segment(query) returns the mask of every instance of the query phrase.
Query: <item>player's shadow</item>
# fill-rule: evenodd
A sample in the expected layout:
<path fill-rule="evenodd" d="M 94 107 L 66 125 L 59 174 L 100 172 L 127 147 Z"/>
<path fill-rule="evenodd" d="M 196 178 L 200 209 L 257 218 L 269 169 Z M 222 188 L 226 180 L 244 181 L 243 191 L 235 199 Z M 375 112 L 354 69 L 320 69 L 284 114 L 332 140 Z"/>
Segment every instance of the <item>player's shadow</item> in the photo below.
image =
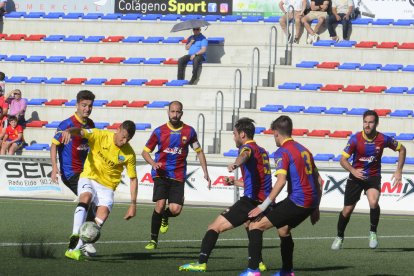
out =
<path fill-rule="evenodd" d="M 378 248 L 380 249 L 376 249 L 375 252 L 380 253 L 393 253 L 410 252 L 414 252 L 414 248 Z"/>
<path fill-rule="evenodd" d="M 311 272 L 315 272 L 334 271 L 338 273 L 343 270 L 352 268 L 354 267 L 348 266 L 326 266 L 324 267 L 320 267 L 302 268 L 295 268 L 295 271 Z"/>

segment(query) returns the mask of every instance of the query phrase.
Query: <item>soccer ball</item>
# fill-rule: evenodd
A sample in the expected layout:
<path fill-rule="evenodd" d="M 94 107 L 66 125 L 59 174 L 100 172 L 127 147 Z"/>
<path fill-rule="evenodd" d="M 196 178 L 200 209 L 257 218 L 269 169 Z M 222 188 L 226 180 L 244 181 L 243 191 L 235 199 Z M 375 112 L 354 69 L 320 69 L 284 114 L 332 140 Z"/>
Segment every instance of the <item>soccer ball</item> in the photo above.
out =
<path fill-rule="evenodd" d="M 96 223 L 89 221 L 87 221 L 81 225 L 80 230 L 79 236 L 82 241 L 86 243 L 93 243 L 97 241 L 100 237 L 100 228 Z"/>

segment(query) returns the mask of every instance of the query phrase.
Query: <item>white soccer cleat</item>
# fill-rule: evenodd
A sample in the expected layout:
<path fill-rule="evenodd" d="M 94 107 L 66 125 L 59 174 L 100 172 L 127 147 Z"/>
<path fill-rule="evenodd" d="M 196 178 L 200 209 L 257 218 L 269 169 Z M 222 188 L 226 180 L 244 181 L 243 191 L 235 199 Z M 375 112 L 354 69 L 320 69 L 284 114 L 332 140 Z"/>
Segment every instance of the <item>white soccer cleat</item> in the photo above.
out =
<path fill-rule="evenodd" d="M 370 231 L 369 238 L 369 246 L 372 250 L 373 249 L 377 248 L 378 244 L 378 241 L 376 232 L 374 232 Z"/>
<path fill-rule="evenodd" d="M 331 249 L 334 250 L 340 250 L 342 248 L 343 242 L 343 238 L 340 237 L 336 237 L 333 242 L 331 246 Z"/>
<path fill-rule="evenodd" d="M 96 256 L 97 251 L 96 250 L 92 243 L 87 243 L 83 245 L 82 244 L 81 250 L 84 255 L 89 257 L 93 257 Z"/>

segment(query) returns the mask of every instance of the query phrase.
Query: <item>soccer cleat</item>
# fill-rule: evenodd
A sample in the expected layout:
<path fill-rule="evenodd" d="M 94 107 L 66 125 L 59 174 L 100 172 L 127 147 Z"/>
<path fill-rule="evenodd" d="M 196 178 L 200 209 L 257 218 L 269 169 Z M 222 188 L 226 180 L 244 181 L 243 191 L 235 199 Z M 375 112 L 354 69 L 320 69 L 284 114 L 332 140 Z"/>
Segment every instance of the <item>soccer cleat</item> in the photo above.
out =
<path fill-rule="evenodd" d="M 377 236 L 376 232 L 370 231 L 369 238 L 369 246 L 372 250 L 373 249 L 377 248 L 378 244 Z"/>
<path fill-rule="evenodd" d="M 81 250 L 77 249 L 78 250 L 68 250 L 65 252 L 65 256 L 68 258 L 79 261 L 83 259 L 83 254 L 82 256 Z"/>
<path fill-rule="evenodd" d="M 263 263 L 265 262 L 260 262 L 259 264 L 259 268 L 260 272 L 264 272 L 267 271 L 267 268 L 265 264 Z"/>
<path fill-rule="evenodd" d="M 168 220 L 164 218 L 162 218 L 160 230 L 161 231 L 159 232 L 164 234 L 168 232 L 169 226 Z"/>
<path fill-rule="evenodd" d="M 260 276 L 261 274 L 259 269 L 253 269 L 247 268 L 247 269 L 243 271 L 243 272 L 238 275 L 240 276 Z"/>
<path fill-rule="evenodd" d="M 69 246 L 68 244 L 68 249 L 74 249 L 77 245 L 79 241 L 79 235 L 77 234 L 72 234 L 70 237 Z"/>
<path fill-rule="evenodd" d="M 94 246 L 90 243 L 85 243 L 87 244 L 82 245 L 80 249 L 82 253 L 86 256 L 91 257 L 96 256 L 96 252 L 97 252 Z"/>
<path fill-rule="evenodd" d="M 151 240 L 145 247 L 145 249 L 150 250 L 155 250 L 157 247 L 157 241 L 153 240 Z"/>
<path fill-rule="evenodd" d="M 333 242 L 331 246 L 331 249 L 334 250 L 340 250 L 342 248 L 343 242 L 343 238 L 340 237 L 336 237 Z"/>
<path fill-rule="evenodd" d="M 205 272 L 207 268 L 207 267 L 206 263 L 201 264 L 197 262 L 195 263 L 191 263 L 185 264 L 179 267 L 179 271 L 186 271 L 201 272 Z"/>
<path fill-rule="evenodd" d="M 286 270 L 281 270 L 272 275 L 273 276 L 295 276 L 294 272 L 292 271 L 294 270 L 284 271 Z"/>

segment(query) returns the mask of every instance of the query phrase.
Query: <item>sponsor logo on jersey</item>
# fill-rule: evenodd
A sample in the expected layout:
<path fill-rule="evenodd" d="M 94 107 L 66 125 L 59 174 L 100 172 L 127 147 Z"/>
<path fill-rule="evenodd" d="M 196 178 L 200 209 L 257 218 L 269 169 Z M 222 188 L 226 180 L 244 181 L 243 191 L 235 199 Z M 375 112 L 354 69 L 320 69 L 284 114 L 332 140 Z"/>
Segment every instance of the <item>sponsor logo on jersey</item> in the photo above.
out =
<path fill-rule="evenodd" d="M 163 152 L 171 154 L 182 154 L 182 148 L 178 147 L 173 147 L 175 148 L 166 148 Z"/>
<path fill-rule="evenodd" d="M 372 156 L 368 157 L 363 157 L 359 158 L 359 161 L 366 162 L 370 163 L 375 161 L 375 156 Z"/>

